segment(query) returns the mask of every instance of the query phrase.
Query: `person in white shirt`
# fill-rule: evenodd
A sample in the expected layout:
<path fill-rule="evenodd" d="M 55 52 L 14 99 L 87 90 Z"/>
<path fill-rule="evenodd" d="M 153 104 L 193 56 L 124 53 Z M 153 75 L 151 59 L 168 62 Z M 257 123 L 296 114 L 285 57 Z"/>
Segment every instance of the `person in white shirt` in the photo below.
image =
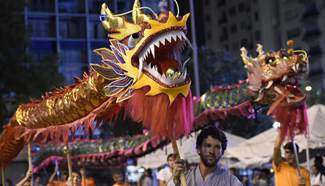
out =
<path fill-rule="evenodd" d="M 311 169 L 312 174 L 311 177 L 311 186 L 325 186 L 325 175 L 320 172 L 317 166 L 313 165 Z"/>
<path fill-rule="evenodd" d="M 172 171 L 174 164 L 174 163 L 176 159 L 176 154 L 169 154 L 167 157 L 167 166 L 159 171 L 157 174 L 157 178 L 159 182 L 159 186 L 166 186 L 168 182 L 168 181 L 172 179 Z"/>

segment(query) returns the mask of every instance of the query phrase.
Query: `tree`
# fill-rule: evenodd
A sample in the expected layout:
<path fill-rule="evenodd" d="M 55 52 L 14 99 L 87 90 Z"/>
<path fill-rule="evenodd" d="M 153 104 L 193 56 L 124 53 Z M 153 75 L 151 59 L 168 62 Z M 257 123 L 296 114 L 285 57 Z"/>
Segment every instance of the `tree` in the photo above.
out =
<path fill-rule="evenodd" d="M 44 92 L 52 89 L 63 83 L 63 77 L 58 72 L 58 63 L 55 55 L 44 58 L 44 60 L 35 62 L 30 57 L 27 51 L 29 40 L 29 35 L 24 22 L 24 14 L 25 0 L 14 0 L 16 1 L 2 0 L 0 4 L 1 9 L 0 14 L 0 38 L 1 42 L 0 49 L 0 98 L 0 125 L 6 123 L 15 110 L 16 106 L 20 103 L 28 101 L 29 97 L 39 98 Z"/>

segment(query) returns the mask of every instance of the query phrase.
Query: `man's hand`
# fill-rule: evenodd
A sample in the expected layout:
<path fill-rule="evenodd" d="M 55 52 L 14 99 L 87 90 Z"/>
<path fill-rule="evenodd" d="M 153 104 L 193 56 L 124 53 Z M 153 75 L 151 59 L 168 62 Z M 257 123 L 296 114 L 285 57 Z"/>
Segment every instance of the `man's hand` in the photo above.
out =
<path fill-rule="evenodd" d="M 305 177 L 301 176 L 300 175 L 299 182 L 299 186 L 305 186 L 306 185 L 306 181 Z"/>
<path fill-rule="evenodd" d="M 180 159 L 179 159 L 175 161 L 174 166 L 172 172 L 173 170 L 173 180 L 176 186 L 177 185 L 180 183 L 180 177 L 181 173 L 185 171 L 185 161 Z"/>
<path fill-rule="evenodd" d="M 73 186 L 72 179 L 73 178 L 69 177 L 68 178 L 66 182 L 66 186 Z"/>
<path fill-rule="evenodd" d="M 274 143 L 273 159 L 273 160 L 276 166 L 278 166 L 280 163 L 282 158 L 281 157 L 281 145 L 282 141 L 281 136 L 281 131 L 282 130 L 278 129 L 278 133 Z"/>

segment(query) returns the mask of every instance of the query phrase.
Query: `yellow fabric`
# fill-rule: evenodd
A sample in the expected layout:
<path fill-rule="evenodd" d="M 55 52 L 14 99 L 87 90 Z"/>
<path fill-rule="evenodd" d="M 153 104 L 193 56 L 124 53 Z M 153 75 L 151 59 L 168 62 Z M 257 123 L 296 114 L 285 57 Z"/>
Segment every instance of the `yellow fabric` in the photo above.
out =
<path fill-rule="evenodd" d="M 275 185 L 278 186 L 299 186 L 299 178 L 298 174 L 297 169 L 291 166 L 286 162 L 285 161 L 281 161 L 279 165 L 277 167 L 273 161 L 272 163 L 273 167 L 275 176 Z M 305 178 L 306 182 L 305 186 L 310 186 L 310 176 L 308 170 L 302 167 L 300 167 L 300 171 L 302 176 Z"/>
<path fill-rule="evenodd" d="M 47 184 L 47 186 L 66 186 L 66 182 L 65 181 L 61 181 L 56 180 L 52 181 L 52 182 Z"/>
<path fill-rule="evenodd" d="M 122 184 L 115 183 L 113 186 L 130 186 L 130 185 L 126 183 Z"/>
<path fill-rule="evenodd" d="M 95 182 L 93 178 L 91 177 L 86 177 L 88 178 L 83 178 L 81 181 L 81 185 L 84 186 L 95 186 Z"/>

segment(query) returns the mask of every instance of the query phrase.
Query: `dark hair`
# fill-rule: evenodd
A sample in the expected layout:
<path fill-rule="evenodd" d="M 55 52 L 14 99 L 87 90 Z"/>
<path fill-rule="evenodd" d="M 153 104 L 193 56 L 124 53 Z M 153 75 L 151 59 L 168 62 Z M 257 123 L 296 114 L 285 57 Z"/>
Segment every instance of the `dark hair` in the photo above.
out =
<path fill-rule="evenodd" d="M 289 150 L 293 153 L 294 153 L 294 144 L 296 147 L 298 153 L 299 151 L 299 147 L 296 143 L 290 142 L 289 142 L 285 144 L 283 148 Z"/>
<path fill-rule="evenodd" d="M 144 171 L 147 172 L 149 177 L 152 178 L 152 170 L 149 168 Z"/>
<path fill-rule="evenodd" d="M 323 159 L 321 155 L 317 154 L 315 157 L 314 164 L 317 165 L 322 165 L 323 163 Z"/>
<path fill-rule="evenodd" d="M 227 140 L 226 136 L 224 132 L 218 128 L 214 126 L 209 126 L 209 127 L 202 129 L 202 130 L 198 136 L 197 139 L 196 144 L 196 148 L 197 148 L 201 147 L 202 143 L 203 143 L 204 139 L 208 138 L 210 136 L 220 141 L 221 142 L 222 152 L 223 154 L 227 147 Z"/>
<path fill-rule="evenodd" d="M 168 159 L 172 157 L 172 158 L 176 158 L 176 154 L 174 153 L 172 153 L 168 155 L 167 158 L 167 162 L 168 160 Z"/>

